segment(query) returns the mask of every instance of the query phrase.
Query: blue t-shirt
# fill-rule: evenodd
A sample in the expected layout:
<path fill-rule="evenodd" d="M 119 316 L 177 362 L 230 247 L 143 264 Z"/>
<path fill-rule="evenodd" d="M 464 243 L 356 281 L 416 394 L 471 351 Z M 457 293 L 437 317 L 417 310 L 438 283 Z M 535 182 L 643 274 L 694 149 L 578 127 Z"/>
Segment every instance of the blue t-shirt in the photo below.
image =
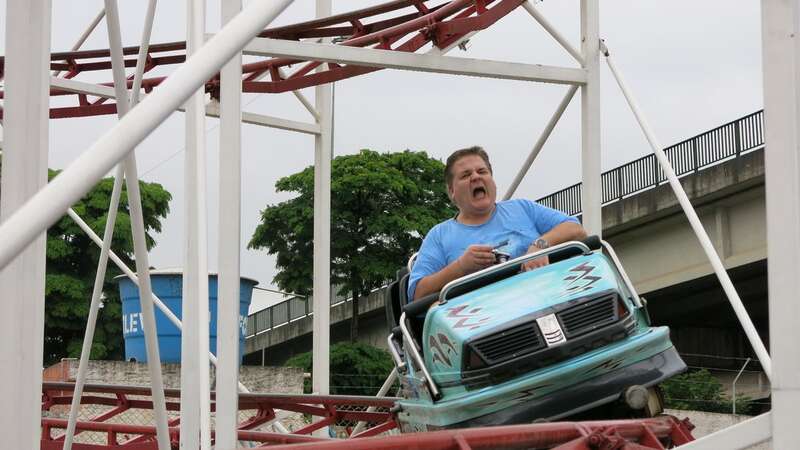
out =
<path fill-rule="evenodd" d="M 543 234 L 560 224 L 566 222 L 579 222 L 575 219 L 561 212 L 524 199 L 515 199 L 496 203 L 496 207 L 490 219 L 485 223 L 478 225 L 465 225 L 452 218 L 431 228 L 423 241 L 409 277 L 408 294 L 409 301 L 413 300 L 417 282 L 426 276 L 436 273 L 460 257 L 469 246 L 478 244 L 495 246 L 507 240 L 506 244 L 496 250 L 510 254 L 512 259 L 525 254 L 532 243 Z"/>

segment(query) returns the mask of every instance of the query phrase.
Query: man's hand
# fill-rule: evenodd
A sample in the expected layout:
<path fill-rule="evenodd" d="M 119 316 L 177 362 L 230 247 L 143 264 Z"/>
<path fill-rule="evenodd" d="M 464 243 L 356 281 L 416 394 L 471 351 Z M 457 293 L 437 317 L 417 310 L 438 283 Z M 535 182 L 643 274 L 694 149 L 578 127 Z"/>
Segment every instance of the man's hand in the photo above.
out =
<path fill-rule="evenodd" d="M 456 261 L 464 276 L 490 266 L 495 263 L 495 257 L 492 247 L 487 245 L 470 245 L 465 251 Z"/>
<path fill-rule="evenodd" d="M 549 264 L 549 259 L 547 255 L 528 261 L 522 265 L 522 272 L 530 271 Z M 533 245 L 528 248 L 527 254 L 535 253 L 541 250 L 543 250 Z"/>

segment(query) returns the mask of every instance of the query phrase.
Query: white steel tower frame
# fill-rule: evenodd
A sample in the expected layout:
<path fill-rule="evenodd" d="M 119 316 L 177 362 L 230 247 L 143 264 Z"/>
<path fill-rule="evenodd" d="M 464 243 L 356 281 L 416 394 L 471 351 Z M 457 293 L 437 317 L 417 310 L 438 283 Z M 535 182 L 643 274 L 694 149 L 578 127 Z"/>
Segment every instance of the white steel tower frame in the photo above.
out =
<path fill-rule="evenodd" d="M 160 450 L 169 447 L 158 351 L 155 344 L 153 306 L 166 309 L 161 301 L 151 294 L 134 148 L 171 113 L 187 105 L 186 226 L 183 324 L 170 312 L 168 318 L 183 327 L 181 442 L 183 448 L 210 448 L 208 360 L 217 363 L 217 448 L 235 448 L 238 375 L 238 312 L 241 197 L 241 122 L 252 123 L 315 135 L 314 274 L 314 392 L 328 394 L 330 231 L 330 186 L 333 124 L 332 85 L 316 86 L 314 106 L 299 93 L 295 93 L 316 121 L 307 123 L 241 112 L 241 59 L 243 53 L 367 66 L 570 85 L 565 95 L 505 196 L 511 197 L 575 93 L 581 91 L 582 204 L 584 225 L 591 234 L 601 235 L 600 142 L 600 55 L 599 0 L 580 0 L 580 49 L 576 49 L 529 1 L 521 5 L 578 63 L 579 67 L 557 67 L 443 56 L 451 47 L 418 54 L 254 37 L 287 7 L 293 0 L 251 1 L 243 10 L 241 0 L 220 0 L 223 26 L 217 35 L 204 37 L 205 0 L 187 0 L 187 61 L 137 105 L 143 68 L 137 65 L 132 91 L 126 89 L 116 0 L 105 0 L 105 7 L 78 40 L 77 49 L 105 14 L 113 60 L 115 88 L 49 77 L 50 0 L 7 0 L 4 126 L 5 133 L 0 224 L 0 297 L 7 309 L 0 321 L 0 386 L 0 394 L 17 408 L 2 408 L 0 428 L 12 448 L 35 448 L 39 445 L 44 293 L 44 231 L 67 212 L 102 248 L 99 272 L 110 258 L 139 284 L 147 334 L 147 348 Z M 793 298 L 800 289 L 800 204 L 800 161 L 798 157 L 798 126 L 800 102 L 798 72 L 800 0 L 764 0 L 762 15 L 767 157 L 766 161 L 771 341 L 774 365 L 744 311 L 739 316 L 761 362 L 772 381 L 774 411 L 692 444 L 693 448 L 740 448 L 772 437 L 775 448 L 800 448 L 800 437 L 792 428 L 800 395 L 800 357 L 796 349 L 800 308 Z M 47 185 L 48 90 L 50 86 L 117 99 L 120 121 Z M 136 276 L 109 249 L 113 218 L 101 241 L 69 207 L 118 164 L 115 188 L 117 199 L 124 173 L 129 193 L 137 267 Z M 219 360 L 208 354 L 206 200 L 204 115 L 219 116 L 225 157 L 220 159 Z M 672 170 L 611 59 L 609 65 L 667 174 Z M 201 88 L 208 79 L 221 70 L 220 103 L 204 104 Z M 146 55 L 156 2 L 149 0 L 140 56 Z M 722 267 L 717 273 L 738 313 L 741 304 Z M 316 0 L 316 17 L 331 15 L 331 0 Z M 93 295 L 87 338 L 90 346 L 97 303 Z M 679 199 L 686 199 L 679 183 L 669 180 Z M 694 228 L 702 244 L 708 239 L 701 225 Z M 83 382 L 86 359 L 82 356 L 78 385 Z M 706 248 L 715 270 L 720 258 Z M 694 212 L 688 201 L 681 202 L 690 218 Z M 116 212 L 114 194 L 111 209 Z"/>

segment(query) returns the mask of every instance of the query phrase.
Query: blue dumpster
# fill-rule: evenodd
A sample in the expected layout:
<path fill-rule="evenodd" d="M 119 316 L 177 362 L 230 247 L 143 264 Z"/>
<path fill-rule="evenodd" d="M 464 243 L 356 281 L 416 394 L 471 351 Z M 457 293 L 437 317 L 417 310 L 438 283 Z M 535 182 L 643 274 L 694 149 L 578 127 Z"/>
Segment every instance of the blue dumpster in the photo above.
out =
<path fill-rule="evenodd" d="M 123 331 L 125 346 L 125 360 L 132 361 L 146 362 L 147 358 L 139 294 L 139 289 L 130 279 L 123 275 L 116 278 L 119 284 L 122 308 Z M 156 270 L 151 272 L 152 291 L 178 318 L 182 318 L 182 270 Z M 161 362 L 181 362 L 181 331 L 154 305 Z M 240 359 L 243 355 L 246 330 L 246 321 L 253 288 L 258 282 L 252 279 L 242 277 L 240 283 L 239 317 L 240 333 L 239 341 Z M 218 276 L 215 274 L 209 274 L 210 351 L 216 353 Z"/>

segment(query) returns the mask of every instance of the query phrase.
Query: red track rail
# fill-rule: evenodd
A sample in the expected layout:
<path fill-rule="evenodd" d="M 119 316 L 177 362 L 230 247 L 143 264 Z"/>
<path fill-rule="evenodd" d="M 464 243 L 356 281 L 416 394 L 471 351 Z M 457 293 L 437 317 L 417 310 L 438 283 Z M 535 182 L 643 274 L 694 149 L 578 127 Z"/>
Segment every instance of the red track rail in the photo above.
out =
<path fill-rule="evenodd" d="M 379 49 L 389 51 L 416 52 L 430 43 L 441 48 L 450 45 L 472 32 L 487 28 L 522 4 L 525 0 L 451 0 L 440 2 L 429 0 L 396 0 L 384 4 L 326 18 L 265 30 L 258 36 L 277 39 L 314 41 L 320 38 L 332 38 L 338 45 Z M 243 65 L 243 93 L 280 93 L 337 81 L 380 70 L 379 68 L 295 60 L 284 58 L 267 58 Z M 106 49 L 56 53 L 51 54 L 51 70 L 64 71 L 63 78 L 71 79 L 88 72 L 111 70 L 110 51 Z M 51 107 L 50 118 L 83 117 L 116 113 L 116 105 L 103 98 L 93 99 L 86 95 L 53 88 L 49 94 L 54 97 L 75 96 L 77 105 Z M 145 70 L 149 72 L 156 68 L 182 63 L 186 60 L 185 41 L 150 45 Z M 125 67 L 135 67 L 139 47 L 127 47 L 123 49 Z M 142 85 L 147 93 L 163 82 L 166 77 L 152 77 L 143 79 Z M 219 93 L 219 75 L 206 82 L 205 90 L 215 98 Z M 380 15 L 395 15 L 391 17 L 366 22 Z M 4 58 L 0 57 L 0 78 L 4 68 Z M 129 89 L 133 81 L 129 78 Z M 109 87 L 113 83 L 102 83 Z M 322 65 L 323 69 L 315 72 Z"/>
<path fill-rule="evenodd" d="M 327 396 L 260 394 L 240 394 L 239 409 L 250 413 L 240 417 L 238 436 L 240 440 L 271 449 L 303 448 L 360 450 L 405 449 L 459 449 L 530 448 L 567 450 L 590 449 L 668 449 L 693 440 L 690 423 L 666 416 L 651 419 L 585 422 L 565 422 L 442 431 L 386 436 L 376 436 L 398 428 L 392 408 L 397 399 L 354 396 Z M 149 388 L 101 385 L 86 385 L 81 401 L 82 407 L 101 411 L 93 417 L 80 419 L 77 424 L 75 450 L 149 450 L 158 448 L 155 439 L 156 430 L 152 423 L 152 405 Z M 62 449 L 67 423 L 66 414 L 72 399 L 73 383 L 45 383 L 43 387 L 42 408 L 43 413 L 41 450 Z M 274 417 L 276 409 L 312 416 L 312 423 L 299 426 L 291 435 L 256 430 Z M 310 436 L 314 430 L 343 421 L 355 422 L 364 420 L 372 425 L 363 432 L 345 439 L 330 439 Z M 178 389 L 165 390 L 168 411 L 173 413 L 169 424 L 171 447 L 178 449 L 179 435 L 178 417 L 174 414 L 180 410 Z M 124 423 L 124 415 L 137 410 L 142 423 Z M 80 443 L 82 435 L 94 436 L 94 443 Z M 379 412 L 364 411 L 369 406 L 376 408 Z M 63 417 L 48 417 L 58 413 Z M 214 407 L 212 392 L 212 412 Z"/>
<path fill-rule="evenodd" d="M 336 423 L 365 421 L 373 425 L 352 438 L 370 437 L 397 428 L 394 416 L 389 410 L 397 399 L 356 396 L 321 396 L 274 394 L 239 394 L 239 411 L 246 411 L 238 425 L 239 439 L 260 444 L 290 444 L 330 440 L 310 436 L 313 431 Z M 91 433 L 96 442 L 98 433 L 105 435 L 104 444 L 95 443 L 72 447 L 77 450 L 100 449 L 156 449 L 155 434 L 157 429 L 151 424 L 153 406 L 149 388 L 143 387 L 99 385 L 86 385 L 81 400 L 82 407 L 93 411 L 93 416 L 77 421 L 76 438 L 83 433 Z M 42 402 L 42 450 L 61 449 L 67 424 L 67 413 L 72 401 L 73 383 L 44 383 Z M 288 411 L 315 418 L 312 422 L 296 429 L 292 434 L 273 433 L 256 430 L 274 418 L 277 410 Z M 172 417 L 170 421 L 170 439 L 175 449 L 179 440 L 178 418 L 180 390 L 168 389 L 164 391 L 167 399 L 166 406 Z M 214 396 L 212 392 L 212 413 L 215 409 Z M 376 412 L 365 411 L 369 407 L 377 408 Z"/>

